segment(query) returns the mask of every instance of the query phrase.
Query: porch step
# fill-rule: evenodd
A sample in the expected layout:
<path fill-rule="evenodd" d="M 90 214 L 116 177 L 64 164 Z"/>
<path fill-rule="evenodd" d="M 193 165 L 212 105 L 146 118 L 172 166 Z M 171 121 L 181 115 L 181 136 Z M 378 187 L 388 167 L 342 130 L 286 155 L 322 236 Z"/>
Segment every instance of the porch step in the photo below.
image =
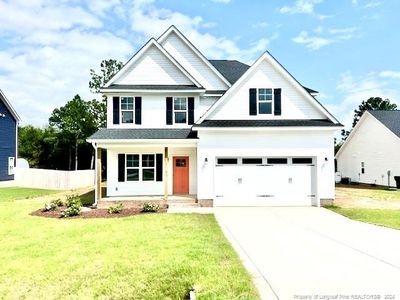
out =
<path fill-rule="evenodd" d="M 189 198 L 185 199 L 168 199 L 167 203 L 168 202 L 170 204 L 177 204 L 186 203 L 197 204 L 197 200 L 192 198 Z"/>
<path fill-rule="evenodd" d="M 191 208 L 199 207 L 198 202 L 197 204 L 194 200 L 193 203 L 191 200 L 190 202 L 182 201 L 177 202 L 177 201 L 172 202 L 168 201 L 168 207 L 171 208 L 188 207 L 193 207 Z"/>

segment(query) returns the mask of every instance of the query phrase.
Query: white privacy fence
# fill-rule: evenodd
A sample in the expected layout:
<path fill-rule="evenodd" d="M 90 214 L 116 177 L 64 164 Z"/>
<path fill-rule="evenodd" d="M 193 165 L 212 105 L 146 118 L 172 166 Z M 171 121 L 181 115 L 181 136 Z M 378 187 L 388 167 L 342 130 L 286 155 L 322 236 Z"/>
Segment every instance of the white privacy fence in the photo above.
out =
<path fill-rule="evenodd" d="M 95 175 L 95 170 L 64 171 L 56 170 L 39 169 L 27 168 L 15 168 L 15 186 L 49 189 L 67 190 L 90 186 L 94 185 Z"/>

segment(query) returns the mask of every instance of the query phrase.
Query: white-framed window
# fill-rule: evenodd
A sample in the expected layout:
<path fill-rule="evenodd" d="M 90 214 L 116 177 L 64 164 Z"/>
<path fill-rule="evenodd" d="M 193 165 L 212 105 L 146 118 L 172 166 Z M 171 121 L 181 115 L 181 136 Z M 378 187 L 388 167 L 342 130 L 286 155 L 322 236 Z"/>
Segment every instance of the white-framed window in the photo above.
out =
<path fill-rule="evenodd" d="M 257 98 L 258 102 L 258 114 L 272 114 L 273 102 L 273 89 L 269 88 L 259 88 L 258 90 L 258 94 Z"/>
<path fill-rule="evenodd" d="M 187 97 L 174 97 L 173 100 L 173 113 L 174 123 L 177 124 L 187 124 L 188 118 L 188 112 Z"/>
<path fill-rule="evenodd" d="M 14 175 L 15 158 L 16 157 L 9 157 L 8 160 L 8 175 Z"/>
<path fill-rule="evenodd" d="M 130 124 L 134 123 L 134 97 L 121 97 L 120 105 L 121 117 L 121 123 L 124 124 Z"/>
<path fill-rule="evenodd" d="M 365 174 L 365 162 L 361 162 L 361 174 Z"/>
<path fill-rule="evenodd" d="M 155 154 L 126 154 L 126 181 L 155 181 Z"/>
<path fill-rule="evenodd" d="M 127 154 L 126 157 L 126 181 L 139 181 L 140 168 L 140 164 L 139 159 L 140 161 L 140 155 L 138 154 Z"/>
<path fill-rule="evenodd" d="M 155 154 L 142 154 L 142 181 L 154 181 L 155 179 Z"/>

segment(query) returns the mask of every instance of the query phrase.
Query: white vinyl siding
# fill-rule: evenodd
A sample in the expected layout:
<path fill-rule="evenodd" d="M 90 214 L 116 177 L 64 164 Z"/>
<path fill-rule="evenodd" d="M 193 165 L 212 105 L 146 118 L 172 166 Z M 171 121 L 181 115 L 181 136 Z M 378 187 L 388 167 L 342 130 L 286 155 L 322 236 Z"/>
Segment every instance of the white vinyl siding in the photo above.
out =
<path fill-rule="evenodd" d="M 351 181 L 372 184 L 383 185 L 388 186 L 388 171 L 390 171 L 390 186 L 396 186 L 394 176 L 400 176 L 400 138 L 398 137 L 381 123 L 368 113 L 365 113 L 354 132 L 337 155 L 337 171 L 344 177 L 349 177 Z M 364 168 L 364 174 L 362 171 Z"/>
<path fill-rule="evenodd" d="M 311 103 L 305 96 L 301 94 L 299 90 L 268 62 L 265 60 L 260 63 L 259 68 L 254 69 L 248 78 L 238 86 L 236 91 L 225 99 L 223 104 L 216 109 L 207 119 L 223 120 L 226 119 L 230 120 L 243 119 L 324 119 L 327 117 Z M 268 87 L 272 89 L 281 88 L 282 92 L 281 97 L 281 102 L 282 114 L 278 116 L 271 114 L 261 114 L 254 116 L 249 116 L 249 88 L 255 88 L 259 89 Z"/>
<path fill-rule="evenodd" d="M 222 81 L 213 71 L 209 66 L 196 55 L 175 33 L 171 33 L 161 44 L 194 78 L 196 78 L 203 87 L 208 90 L 227 90 L 228 88 L 227 84 Z"/>
<path fill-rule="evenodd" d="M 120 78 L 114 84 L 139 85 L 193 85 L 193 82 L 180 70 L 158 49 L 154 46 L 151 46 L 145 54 Z"/>

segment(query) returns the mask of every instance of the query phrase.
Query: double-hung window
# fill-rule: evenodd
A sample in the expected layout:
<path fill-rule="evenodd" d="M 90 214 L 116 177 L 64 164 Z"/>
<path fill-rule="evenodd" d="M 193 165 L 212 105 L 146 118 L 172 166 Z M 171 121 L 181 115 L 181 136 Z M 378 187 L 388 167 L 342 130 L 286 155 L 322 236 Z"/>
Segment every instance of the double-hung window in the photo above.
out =
<path fill-rule="evenodd" d="M 154 181 L 155 175 L 155 155 L 153 154 L 142 154 L 142 180 L 145 181 Z"/>
<path fill-rule="evenodd" d="M 121 97 L 121 120 L 123 124 L 130 124 L 134 123 L 134 97 Z"/>
<path fill-rule="evenodd" d="M 259 89 L 258 90 L 258 114 L 272 114 L 273 91 L 272 89 L 266 88 L 261 88 Z"/>
<path fill-rule="evenodd" d="M 155 154 L 126 154 L 126 181 L 155 181 Z"/>
<path fill-rule="evenodd" d="M 139 181 L 139 158 L 140 158 L 139 154 L 127 154 L 126 157 L 126 180 L 129 181 Z"/>
<path fill-rule="evenodd" d="M 174 97 L 173 107 L 174 109 L 174 123 L 179 124 L 186 124 L 187 122 L 187 98 L 185 97 Z"/>

